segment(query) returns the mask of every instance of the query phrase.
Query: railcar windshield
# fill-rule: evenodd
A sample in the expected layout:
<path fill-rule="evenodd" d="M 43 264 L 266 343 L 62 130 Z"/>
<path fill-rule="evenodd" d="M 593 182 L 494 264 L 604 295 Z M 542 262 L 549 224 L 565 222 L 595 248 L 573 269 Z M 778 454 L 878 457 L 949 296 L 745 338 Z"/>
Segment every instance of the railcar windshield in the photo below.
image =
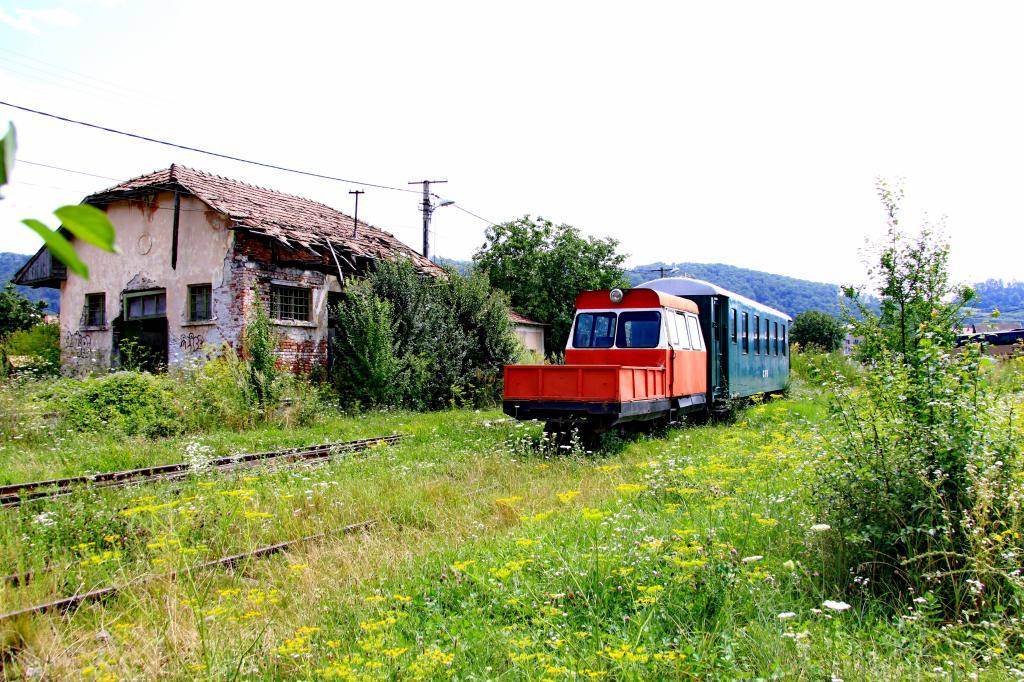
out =
<path fill-rule="evenodd" d="M 612 312 L 600 312 L 598 313 L 581 313 L 577 316 L 573 340 L 573 348 L 610 348 L 614 345 L 616 313 Z"/>
<path fill-rule="evenodd" d="M 621 348 L 654 348 L 659 346 L 661 334 L 661 312 L 650 310 L 652 311 L 631 311 L 620 313 L 618 322 L 617 345 Z"/>

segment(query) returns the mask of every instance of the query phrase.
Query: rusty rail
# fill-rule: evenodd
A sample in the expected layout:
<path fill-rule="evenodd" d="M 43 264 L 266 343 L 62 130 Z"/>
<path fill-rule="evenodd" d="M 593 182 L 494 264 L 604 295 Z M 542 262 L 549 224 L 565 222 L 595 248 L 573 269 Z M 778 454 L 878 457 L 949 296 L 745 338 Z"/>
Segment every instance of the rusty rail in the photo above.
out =
<path fill-rule="evenodd" d="M 69 495 L 77 487 L 101 488 L 120 487 L 152 481 L 163 481 L 186 477 L 195 470 L 191 463 L 180 462 L 171 464 L 58 479 L 53 479 L 0 486 L 0 507 L 18 506 L 26 502 Z M 352 452 L 366 449 L 375 445 L 392 444 L 404 438 L 405 434 L 394 434 L 388 436 L 321 444 L 311 446 L 217 458 L 207 463 L 210 468 L 225 471 L 254 466 L 267 461 L 302 462 L 326 459 L 343 452 Z"/>
<path fill-rule="evenodd" d="M 0 622 L 24 616 L 55 610 L 66 610 L 86 602 L 99 600 L 122 592 L 132 586 L 161 579 L 174 580 L 184 571 L 174 571 L 138 579 L 121 585 L 116 585 L 86 592 L 61 599 L 0 614 Z M 232 567 L 236 564 L 247 559 L 261 558 L 275 554 L 294 546 L 323 539 L 333 534 L 324 532 L 258 548 L 247 552 L 230 555 L 189 567 L 188 572 L 224 567 Z M 368 520 L 343 527 L 338 533 L 345 535 L 372 527 L 377 521 Z"/>

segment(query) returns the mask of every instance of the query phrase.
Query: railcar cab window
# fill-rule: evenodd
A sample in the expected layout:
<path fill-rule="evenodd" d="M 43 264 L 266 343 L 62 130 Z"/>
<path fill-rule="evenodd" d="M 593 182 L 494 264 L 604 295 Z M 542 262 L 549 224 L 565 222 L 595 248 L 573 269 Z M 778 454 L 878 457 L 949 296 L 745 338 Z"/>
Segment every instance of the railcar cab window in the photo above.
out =
<path fill-rule="evenodd" d="M 672 321 L 670 328 L 674 328 L 678 341 L 677 348 L 681 350 L 688 350 L 693 348 L 686 324 L 686 316 L 682 313 L 677 312 L 673 315 L 671 315 Z"/>
<path fill-rule="evenodd" d="M 616 314 L 612 312 L 601 312 L 597 313 L 581 313 L 577 316 L 575 329 L 573 337 L 573 348 L 610 348 L 614 345 L 616 320 Z"/>
<path fill-rule="evenodd" d="M 649 310 L 651 311 L 629 311 L 619 314 L 617 337 L 617 345 L 621 348 L 655 348 L 659 346 L 661 339 L 661 315 L 659 311 Z"/>
<path fill-rule="evenodd" d="M 704 350 L 703 341 L 698 322 L 696 317 L 691 315 L 686 315 L 685 318 L 694 350 Z"/>

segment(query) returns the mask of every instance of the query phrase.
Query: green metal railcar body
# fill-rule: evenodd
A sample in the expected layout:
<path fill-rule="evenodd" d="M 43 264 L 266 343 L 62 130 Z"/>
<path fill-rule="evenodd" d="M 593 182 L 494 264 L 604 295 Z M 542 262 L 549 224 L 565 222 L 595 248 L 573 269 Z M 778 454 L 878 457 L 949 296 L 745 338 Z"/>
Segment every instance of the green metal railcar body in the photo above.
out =
<path fill-rule="evenodd" d="M 790 366 L 789 327 L 793 319 L 786 314 L 706 281 L 683 277 L 671 277 L 653 280 L 639 285 L 639 288 L 648 288 L 688 299 L 698 305 L 701 330 L 707 344 L 707 404 L 712 405 L 732 399 L 782 391 L 788 385 Z"/>

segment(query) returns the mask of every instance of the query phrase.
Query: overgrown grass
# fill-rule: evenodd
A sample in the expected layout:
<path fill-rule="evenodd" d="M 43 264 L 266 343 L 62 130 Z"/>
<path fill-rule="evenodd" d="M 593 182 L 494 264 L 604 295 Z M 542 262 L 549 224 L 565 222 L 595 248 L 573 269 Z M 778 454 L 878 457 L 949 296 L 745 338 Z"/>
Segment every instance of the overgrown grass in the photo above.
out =
<path fill-rule="evenodd" d="M 5 512 L 0 519 L 0 573 L 38 571 L 30 585 L 1 589 L 3 611 L 112 583 L 132 585 L 118 597 L 68 613 L 31 617 L 4 624 L 8 678 L 36 672 L 52 677 L 172 678 L 511 679 L 619 679 L 747 677 L 876 679 L 979 675 L 997 680 L 1015 673 L 1019 626 L 1011 619 L 961 626 L 938 623 L 927 595 L 897 612 L 835 570 L 832 531 L 821 528 L 804 495 L 814 457 L 828 433 L 822 399 L 799 383 L 788 397 L 744 410 L 735 424 L 680 428 L 620 442 L 609 452 L 556 455 L 535 447 L 540 427 L 505 421 L 498 412 L 459 410 L 427 414 L 396 412 L 332 418 L 294 428 L 265 427 L 162 439 L 69 436 L 57 443 L 38 433 L 20 452 L 7 440 L 5 474 L 18 480 L 184 458 L 186 448 L 207 455 L 399 432 L 413 436 L 401 444 L 343 458 L 315 468 L 253 470 L 235 475 L 199 474 L 180 484 L 86 494 Z M 227 571 L 192 573 L 186 567 L 207 559 L 318 532 L 329 532 L 328 539 Z M 371 531 L 343 536 L 338 529 L 366 518 L 377 522 Z M 847 601 L 849 610 L 830 610 L 825 600 Z M 159 577 L 174 569 L 185 571 L 174 581 Z"/>

